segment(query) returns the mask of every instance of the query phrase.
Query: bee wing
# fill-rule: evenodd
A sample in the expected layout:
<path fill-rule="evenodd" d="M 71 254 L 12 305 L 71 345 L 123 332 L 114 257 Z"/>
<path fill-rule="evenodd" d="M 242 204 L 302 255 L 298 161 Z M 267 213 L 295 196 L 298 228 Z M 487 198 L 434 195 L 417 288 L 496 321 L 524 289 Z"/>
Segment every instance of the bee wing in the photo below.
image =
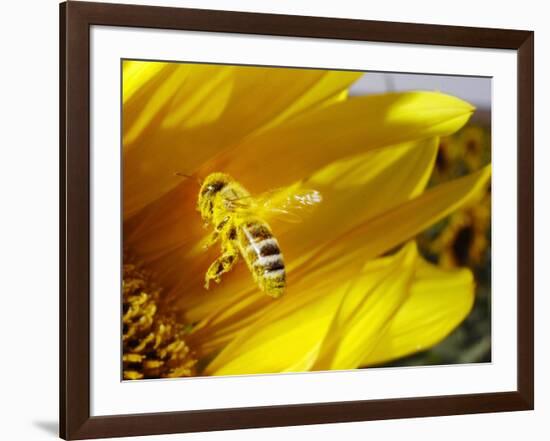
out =
<path fill-rule="evenodd" d="M 322 198 L 321 193 L 315 190 L 291 187 L 289 188 L 277 189 L 269 191 L 252 198 L 251 201 L 242 201 L 247 208 L 254 212 L 263 219 L 273 218 L 287 222 L 294 223 L 301 222 L 306 215 L 322 202 Z"/>
<path fill-rule="evenodd" d="M 253 213 L 258 210 L 258 204 L 254 197 L 250 196 L 238 197 L 240 198 L 230 199 L 226 200 L 225 205 L 228 210 L 238 215 L 249 215 Z"/>

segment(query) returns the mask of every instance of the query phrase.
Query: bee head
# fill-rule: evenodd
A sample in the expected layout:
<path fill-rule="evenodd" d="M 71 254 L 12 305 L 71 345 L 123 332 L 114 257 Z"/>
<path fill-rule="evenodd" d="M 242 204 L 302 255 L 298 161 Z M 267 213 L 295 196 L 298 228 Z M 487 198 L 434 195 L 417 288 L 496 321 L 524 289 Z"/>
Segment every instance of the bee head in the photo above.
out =
<path fill-rule="evenodd" d="M 208 222 L 213 218 L 214 202 L 216 197 L 219 193 L 232 179 L 231 177 L 223 173 L 211 173 L 204 181 L 201 186 L 197 202 L 197 209 L 201 214 L 204 221 Z"/>

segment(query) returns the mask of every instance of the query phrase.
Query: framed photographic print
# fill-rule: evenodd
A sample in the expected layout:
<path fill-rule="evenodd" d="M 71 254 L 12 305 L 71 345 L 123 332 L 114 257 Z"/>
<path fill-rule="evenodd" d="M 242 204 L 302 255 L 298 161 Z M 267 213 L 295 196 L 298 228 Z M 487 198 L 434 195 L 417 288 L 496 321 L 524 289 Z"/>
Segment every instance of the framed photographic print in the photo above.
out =
<path fill-rule="evenodd" d="M 61 160 L 60 426 L 63 439 L 76 439 L 533 409 L 533 32 L 69 1 L 60 6 Z"/>

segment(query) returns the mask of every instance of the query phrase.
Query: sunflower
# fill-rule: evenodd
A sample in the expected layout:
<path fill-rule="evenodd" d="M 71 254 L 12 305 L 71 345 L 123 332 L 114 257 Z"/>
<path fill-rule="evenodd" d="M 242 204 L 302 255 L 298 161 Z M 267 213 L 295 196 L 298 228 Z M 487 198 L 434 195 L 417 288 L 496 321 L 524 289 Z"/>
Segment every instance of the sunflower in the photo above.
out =
<path fill-rule="evenodd" d="M 491 197 L 490 188 L 487 188 L 477 202 L 453 213 L 447 218 L 431 229 L 420 235 L 418 239 L 422 251 L 435 260 L 443 267 L 448 268 L 467 266 L 473 269 L 481 269 L 487 260 L 490 243 Z M 472 172 L 489 162 L 490 154 L 490 132 L 487 127 L 472 124 L 451 135 L 441 139 L 436 163 L 429 186 L 433 186 Z"/>
<path fill-rule="evenodd" d="M 442 231 L 434 240 L 428 242 L 427 250 L 429 254 L 438 256 L 438 261 L 441 266 L 447 268 L 466 266 L 472 268 L 481 267 L 485 262 L 489 245 L 489 233 L 491 216 L 490 195 L 488 191 L 480 201 L 476 204 L 454 213 L 448 218 Z"/>
<path fill-rule="evenodd" d="M 348 98 L 347 89 L 363 74 L 355 72 L 127 61 L 123 65 L 123 94 L 124 250 L 133 258 L 122 282 L 139 288 L 123 290 L 126 311 L 137 301 L 131 323 L 147 323 L 135 337 L 124 340 L 125 379 L 197 375 L 226 375 L 357 368 L 382 363 L 425 349 L 444 339 L 467 315 L 472 307 L 474 284 L 471 272 L 466 269 L 443 270 L 423 260 L 412 238 L 427 227 L 479 198 L 490 177 L 490 165 L 463 177 L 425 190 L 437 156 L 439 137 L 454 133 L 466 123 L 475 109 L 468 102 L 438 92 L 408 92 Z M 323 201 L 312 215 L 293 225 L 274 220 L 270 224 L 284 254 L 287 273 L 286 294 L 274 300 L 256 287 L 245 265 L 238 265 L 207 292 L 203 287 L 204 273 L 220 251 L 200 249 L 206 233 L 195 207 L 200 183 L 174 174 L 203 178 L 220 171 L 233 177 L 254 194 L 275 189 L 313 188 L 322 194 Z"/>

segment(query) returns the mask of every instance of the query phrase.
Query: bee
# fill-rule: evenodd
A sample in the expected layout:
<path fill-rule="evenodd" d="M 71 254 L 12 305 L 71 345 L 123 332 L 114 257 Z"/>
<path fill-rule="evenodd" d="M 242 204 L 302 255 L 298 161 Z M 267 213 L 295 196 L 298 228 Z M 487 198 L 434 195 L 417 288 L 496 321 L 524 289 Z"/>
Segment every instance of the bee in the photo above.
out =
<path fill-rule="evenodd" d="M 314 190 L 276 190 L 252 197 L 248 190 L 229 175 L 222 173 L 212 173 L 202 182 L 197 201 L 197 209 L 206 225 L 210 225 L 214 228 L 206 240 L 205 249 L 219 241 L 221 242 L 221 254 L 210 266 L 205 275 L 205 288 L 208 289 L 211 281 L 220 283 L 222 274 L 231 271 L 241 255 L 259 288 L 269 296 L 278 297 L 283 294 L 286 286 L 286 276 L 284 260 L 279 244 L 266 220 L 272 215 L 288 221 L 299 221 L 298 212 L 315 206 L 322 201 L 320 193 Z"/>

